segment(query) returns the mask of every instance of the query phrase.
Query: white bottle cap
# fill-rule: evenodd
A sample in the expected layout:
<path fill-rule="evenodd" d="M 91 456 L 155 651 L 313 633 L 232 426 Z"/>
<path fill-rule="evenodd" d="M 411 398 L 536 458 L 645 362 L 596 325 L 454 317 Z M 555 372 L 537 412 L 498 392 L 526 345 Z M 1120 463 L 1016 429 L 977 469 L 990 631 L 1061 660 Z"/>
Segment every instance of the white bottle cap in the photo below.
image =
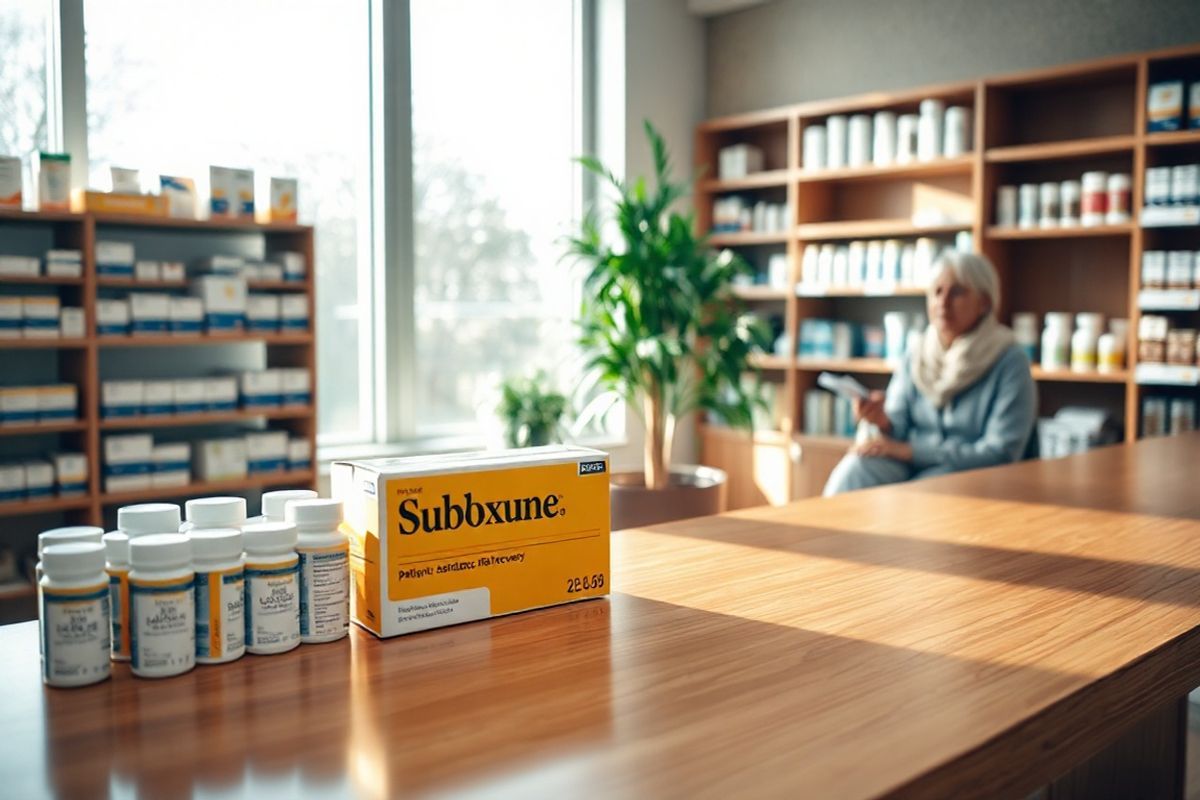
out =
<path fill-rule="evenodd" d="M 132 537 L 154 534 L 178 532 L 181 520 L 179 506 L 171 503 L 149 503 L 122 507 L 118 511 L 118 530 Z"/>
<path fill-rule="evenodd" d="M 285 509 L 289 501 L 314 499 L 318 497 L 318 492 L 311 490 L 280 490 L 263 493 L 261 500 L 262 515 L 272 521 L 283 521 L 285 517 Z"/>
<path fill-rule="evenodd" d="M 315 530 L 324 530 L 337 528 L 343 518 L 342 502 L 334 499 L 310 499 L 291 501 L 286 508 L 286 520 L 296 525 L 298 529 Z"/>
<path fill-rule="evenodd" d="M 245 549 L 249 553 L 280 553 L 295 549 L 297 541 L 297 530 L 295 524 L 288 522 L 267 522 L 248 525 L 243 529 Z"/>
<path fill-rule="evenodd" d="M 209 497 L 189 500 L 185 503 L 187 520 L 197 528 L 221 528 L 242 526 L 246 519 L 246 500 L 241 497 Z"/>
<path fill-rule="evenodd" d="M 193 529 L 187 534 L 192 544 L 192 552 L 194 559 L 211 561 L 237 559 L 243 552 L 243 533 L 238 529 L 230 528 L 218 529 Z"/>
<path fill-rule="evenodd" d="M 42 567 L 45 575 L 56 580 L 69 580 L 73 578 L 92 576 L 104 571 L 105 548 L 101 543 L 86 541 L 73 541 L 64 543 L 50 544 L 42 553 Z"/>
<path fill-rule="evenodd" d="M 176 533 L 164 533 L 143 536 L 131 539 L 129 543 L 130 562 L 134 569 L 164 569 L 189 566 L 191 558 L 191 544 L 186 536 Z"/>
<path fill-rule="evenodd" d="M 39 560 L 47 546 L 73 542 L 81 542 L 100 543 L 104 532 L 102 528 L 91 526 L 67 526 L 48 530 L 39 534 L 37 545 Z"/>
<path fill-rule="evenodd" d="M 129 536 L 121 531 L 113 531 L 105 534 L 102 538 L 103 543 L 105 547 L 107 560 L 112 563 L 128 564 L 129 560 Z"/>

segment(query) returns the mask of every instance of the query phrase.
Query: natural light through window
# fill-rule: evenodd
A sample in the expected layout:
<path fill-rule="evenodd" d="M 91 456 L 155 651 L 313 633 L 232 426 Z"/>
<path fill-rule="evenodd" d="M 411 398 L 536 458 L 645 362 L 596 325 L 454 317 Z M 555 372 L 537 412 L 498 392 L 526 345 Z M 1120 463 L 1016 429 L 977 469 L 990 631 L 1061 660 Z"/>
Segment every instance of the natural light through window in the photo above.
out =
<path fill-rule="evenodd" d="M 32 163 L 31 154 L 47 147 L 48 130 L 46 56 L 47 50 L 47 23 L 50 7 L 44 0 L 4 0 L 0 5 L 0 85 L 0 154 L 20 155 L 26 164 Z M 26 185 L 32 180 L 27 174 Z"/>

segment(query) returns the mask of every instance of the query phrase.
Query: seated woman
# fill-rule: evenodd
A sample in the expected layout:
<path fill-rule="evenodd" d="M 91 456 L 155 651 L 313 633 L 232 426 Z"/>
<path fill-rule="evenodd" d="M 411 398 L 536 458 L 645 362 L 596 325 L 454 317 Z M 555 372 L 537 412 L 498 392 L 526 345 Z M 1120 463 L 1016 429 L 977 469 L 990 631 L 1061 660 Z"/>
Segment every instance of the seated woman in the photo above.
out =
<path fill-rule="evenodd" d="M 999 282 L 994 267 L 982 256 L 949 251 L 936 262 L 926 300 L 930 322 L 917 347 L 912 348 L 888 385 L 887 393 L 874 392 L 866 399 L 854 401 L 856 418 L 875 424 L 880 432 L 878 437 L 857 443 L 832 472 L 824 491 L 826 496 L 857 489 L 1017 461 L 1022 457 L 1032 432 L 1036 413 L 1036 390 L 1027 357 L 1010 330 L 997 322 L 993 313 L 999 301 Z"/>

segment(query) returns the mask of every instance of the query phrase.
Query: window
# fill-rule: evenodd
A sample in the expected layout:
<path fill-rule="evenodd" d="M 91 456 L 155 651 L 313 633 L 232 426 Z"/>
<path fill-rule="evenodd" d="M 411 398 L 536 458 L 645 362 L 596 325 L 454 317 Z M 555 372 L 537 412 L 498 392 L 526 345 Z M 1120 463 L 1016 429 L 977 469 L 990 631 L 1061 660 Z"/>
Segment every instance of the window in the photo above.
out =
<path fill-rule="evenodd" d="M 579 300 L 567 263 L 560 260 L 579 202 L 579 170 L 571 159 L 582 151 L 576 42 L 577 4 L 560 0 L 411 0 L 413 182 L 415 226 L 416 434 L 473 433 L 493 418 L 497 386 L 503 378 L 545 369 L 569 387 L 571 369 L 579 369 L 573 323 Z"/>
<path fill-rule="evenodd" d="M 20 156 L 28 164 L 31 153 L 48 148 L 47 83 L 47 61 L 49 4 L 44 0 L 6 0 L 0 6 L 0 86 L 0 155 Z M 26 186 L 32 185 L 27 175 Z"/>
<path fill-rule="evenodd" d="M 205 2 L 164 3 L 159 0 L 105 0 L 85 6 L 89 176 L 92 186 L 107 190 L 109 165 L 139 167 L 146 187 L 156 190 L 159 173 L 194 177 L 200 198 L 207 197 L 208 167 L 214 165 L 255 168 L 259 203 L 265 201 L 270 176 L 299 177 L 300 217 L 316 226 L 319 427 L 324 441 L 369 439 L 372 434 L 370 266 L 366 235 L 369 217 L 368 157 L 370 152 L 368 3 L 316 0 L 209 0 Z"/>

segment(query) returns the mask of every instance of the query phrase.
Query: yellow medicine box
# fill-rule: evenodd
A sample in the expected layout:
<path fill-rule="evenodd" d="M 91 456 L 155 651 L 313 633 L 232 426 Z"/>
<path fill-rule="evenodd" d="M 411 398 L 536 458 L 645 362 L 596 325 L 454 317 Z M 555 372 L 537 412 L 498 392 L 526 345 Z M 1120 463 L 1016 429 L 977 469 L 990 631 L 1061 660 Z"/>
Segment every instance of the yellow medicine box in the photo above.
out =
<path fill-rule="evenodd" d="M 601 451 L 571 446 L 553 446 L 481 453 L 339 462 L 332 467 L 333 496 L 343 501 L 351 549 L 351 617 L 359 624 L 382 638 L 609 594 L 609 548 L 610 529 L 608 456 Z"/>

